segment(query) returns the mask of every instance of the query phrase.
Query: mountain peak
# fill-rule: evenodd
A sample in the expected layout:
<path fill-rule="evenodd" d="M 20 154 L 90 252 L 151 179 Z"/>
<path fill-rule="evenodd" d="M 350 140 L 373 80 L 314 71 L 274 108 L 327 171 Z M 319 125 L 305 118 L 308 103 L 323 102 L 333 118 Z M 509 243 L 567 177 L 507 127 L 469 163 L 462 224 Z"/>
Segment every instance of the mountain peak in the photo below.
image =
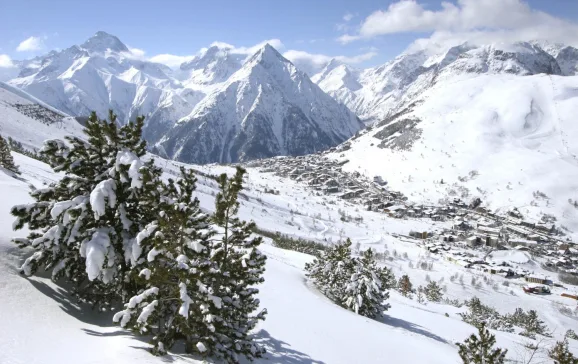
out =
<path fill-rule="evenodd" d="M 268 43 L 266 43 L 249 59 L 247 63 L 255 61 L 259 63 L 265 62 L 267 63 L 271 61 L 280 60 L 284 62 L 290 62 L 285 58 L 272 46 Z"/>
<path fill-rule="evenodd" d="M 98 52 L 100 53 L 109 50 L 116 52 L 128 52 L 129 50 L 125 44 L 121 42 L 119 38 L 106 32 L 102 31 L 98 31 L 90 38 L 81 45 L 81 47 L 91 52 Z"/>

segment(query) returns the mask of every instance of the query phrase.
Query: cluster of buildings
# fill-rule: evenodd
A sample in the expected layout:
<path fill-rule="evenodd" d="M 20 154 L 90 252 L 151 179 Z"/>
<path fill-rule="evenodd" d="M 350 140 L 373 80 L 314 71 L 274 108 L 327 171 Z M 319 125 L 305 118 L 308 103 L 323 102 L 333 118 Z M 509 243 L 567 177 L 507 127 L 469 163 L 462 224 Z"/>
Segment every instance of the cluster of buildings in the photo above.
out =
<path fill-rule="evenodd" d="M 529 272 L 502 265 L 497 266 L 484 260 L 477 260 L 473 257 L 455 256 L 451 247 L 473 249 L 486 246 L 494 250 L 505 250 L 512 249 L 528 251 L 537 256 L 549 257 L 547 265 L 554 266 L 556 270 L 578 275 L 578 252 L 575 245 L 568 241 L 563 240 L 552 221 L 533 222 L 527 219 L 515 208 L 504 215 L 498 215 L 480 206 L 480 200 L 467 203 L 457 198 L 445 205 L 439 206 L 429 206 L 410 203 L 407 198 L 399 192 L 388 190 L 386 181 L 380 176 L 376 176 L 371 180 L 356 172 L 352 173 L 343 171 L 342 167 L 348 160 L 339 162 L 325 157 L 320 153 L 297 157 L 280 157 L 249 162 L 249 167 L 260 167 L 262 172 L 268 172 L 303 183 L 319 193 L 330 195 L 364 206 L 368 210 L 384 213 L 393 218 L 420 218 L 450 222 L 449 227 L 440 232 L 410 232 L 409 236 L 399 238 L 419 239 L 426 249 L 433 253 L 443 253 L 459 264 L 487 272 L 509 276 L 526 277 Z"/>
<path fill-rule="evenodd" d="M 365 179 L 358 172 L 350 173 L 343 171 L 342 167 L 345 163 L 332 160 L 318 154 L 310 155 L 294 157 L 280 157 L 263 160 L 250 161 L 248 167 L 260 167 L 262 172 L 269 172 L 282 177 L 289 178 L 307 185 L 312 189 L 326 195 L 334 195 L 345 200 L 363 205 L 369 210 L 376 211 L 383 211 L 394 206 L 402 206 L 408 198 L 397 192 L 386 189 L 387 182 L 377 176 L 373 181 Z"/>

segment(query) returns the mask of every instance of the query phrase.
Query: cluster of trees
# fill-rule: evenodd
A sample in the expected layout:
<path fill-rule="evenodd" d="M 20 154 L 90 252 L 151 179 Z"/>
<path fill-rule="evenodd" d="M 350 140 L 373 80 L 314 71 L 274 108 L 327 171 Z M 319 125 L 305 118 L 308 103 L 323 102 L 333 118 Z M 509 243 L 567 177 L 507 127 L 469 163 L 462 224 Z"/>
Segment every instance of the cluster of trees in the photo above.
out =
<path fill-rule="evenodd" d="M 434 281 L 430 281 L 425 287 L 420 286 L 415 289 L 414 290 L 413 285 L 408 275 L 403 275 L 399 280 L 396 285 L 397 290 L 404 296 L 412 299 L 415 292 L 417 296 L 416 298 L 420 303 L 425 302 L 426 299 L 432 302 L 442 302 L 444 298 L 443 293 L 442 287 L 438 283 Z"/>
<path fill-rule="evenodd" d="M 468 301 L 463 302 L 469 310 L 464 313 L 460 313 L 462 320 L 474 326 L 479 327 L 484 325 L 491 329 L 508 332 L 514 332 L 514 326 L 524 329 L 520 335 L 535 339 L 537 334 L 547 337 L 552 337 L 550 332 L 535 310 L 530 310 L 526 312 L 522 308 L 517 308 L 513 314 L 500 315 L 494 308 L 484 304 L 476 296 Z"/>
<path fill-rule="evenodd" d="M 58 140 L 47 141 L 41 153 L 55 171 L 63 173 L 65 177 L 47 188 L 30 192 L 34 203 L 12 207 L 12 214 L 16 216 L 15 229 L 20 229 L 27 225 L 31 232 L 28 238 L 14 240 L 21 247 L 32 248 L 34 252 L 21 267 L 22 274 L 31 275 L 40 269 L 52 272 L 52 278 L 69 281 L 72 295 L 96 308 L 117 310 L 113 321 L 136 332 L 151 336 L 152 353 L 162 355 L 178 341 L 183 341 L 187 351 L 218 358 L 224 362 L 237 363 L 242 356 L 251 359 L 261 357 L 264 351 L 253 339 L 252 332 L 258 322 L 265 318 L 266 310 L 259 311 L 256 285 L 263 282 L 266 257 L 257 250 L 263 239 L 251 237 L 254 225 L 237 219 L 239 193 L 242 189 L 244 170 L 239 167 L 233 178 L 223 174 L 218 179 L 220 191 L 216 197 L 215 214 L 209 215 L 203 213 L 194 195 L 196 179 L 192 171 L 182 168 L 179 180 L 161 180 L 161 171 L 152 160 L 144 161 L 146 145 L 141 136 L 144 118 L 137 118 L 136 122 L 118 128 L 115 115 L 111 112 L 108 121 L 99 120 L 93 112 L 86 125 L 87 142 L 75 137 L 67 138 L 68 143 Z"/>
<path fill-rule="evenodd" d="M 505 317 L 499 314 L 499 312 L 492 307 L 484 304 L 477 297 L 473 297 L 472 299 L 464 301 L 465 306 L 468 308 L 467 312 L 459 314 L 464 322 L 466 322 L 478 328 L 483 325 L 491 329 L 508 332 L 513 332 L 514 330 L 512 322 Z"/>
<path fill-rule="evenodd" d="M 272 232 L 255 227 L 254 231 L 260 235 L 271 238 L 274 246 L 282 249 L 291 250 L 315 256 L 320 257 L 322 253 L 327 250 L 327 245 L 313 241 L 300 238 L 296 238 L 277 232 Z"/>
<path fill-rule="evenodd" d="M 456 343 L 459 349 L 459 356 L 464 364 L 504 364 L 506 360 L 507 349 L 496 348 L 496 340 L 494 335 L 490 333 L 484 321 L 478 327 L 478 335 L 473 334 L 462 343 Z M 553 347 L 548 350 L 548 357 L 553 360 L 553 364 L 578 364 L 578 360 L 569 349 L 567 338 L 562 341 L 558 341 Z M 531 350 L 539 348 L 536 346 L 529 348 Z"/>
<path fill-rule="evenodd" d="M 15 140 L 10 137 L 8 137 L 7 141 L 10 149 L 15 152 L 43 162 L 48 162 L 35 150 L 31 150 L 27 149 L 19 142 Z"/>
<path fill-rule="evenodd" d="M 351 257 L 351 242 L 348 238 L 345 242 L 340 242 L 321 253 L 320 257 L 305 266 L 306 274 L 321 292 L 337 304 L 360 315 L 372 318 L 379 318 L 390 306 L 386 301 L 389 297 L 388 289 L 394 288 L 396 284 L 395 275 L 387 268 L 378 266 L 372 249 L 365 250 L 360 257 Z"/>
<path fill-rule="evenodd" d="M 0 134 L 0 166 L 14 173 L 18 174 L 20 173 L 18 168 L 14 161 L 14 160 L 10 152 L 10 147 L 8 142 Z"/>
<path fill-rule="evenodd" d="M 523 329 L 524 331 L 519 334 L 534 339 L 536 339 L 536 334 L 551 338 L 551 334 L 546 326 L 543 321 L 539 319 L 537 312 L 534 310 L 530 310 L 526 312 L 520 308 L 516 308 L 515 312 L 504 316 L 507 321 L 514 325 Z"/>

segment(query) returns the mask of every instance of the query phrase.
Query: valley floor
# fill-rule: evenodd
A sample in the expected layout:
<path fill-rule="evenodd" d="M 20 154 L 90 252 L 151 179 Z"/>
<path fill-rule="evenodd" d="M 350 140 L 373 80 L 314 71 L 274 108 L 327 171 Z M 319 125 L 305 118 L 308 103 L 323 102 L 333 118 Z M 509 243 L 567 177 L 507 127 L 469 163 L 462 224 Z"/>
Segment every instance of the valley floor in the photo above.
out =
<path fill-rule="evenodd" d="M 268 354 L 259 363 L 325 363 L 329 364 L 372 363 L 460 363 L 455 342 L 460 342 L 476 330 L 457 315 L 463 308 L 431 303 L 423 305 L 390 291 L 390 301 L 392 307 L 381 321 L 370 320 L 338 307 L 323 296 L 305 280 L 303 265 L 314 258 L 308 255 L 276 248 L 267 240 L 262 249 L 268 257 L 264 283 L 260 288 L 261 306 L 268 309 L 268 317 L 258 328 L 257 336 L 267 348 Z M 11 205 L 25 203 L 31 200 L 28 194 L 29 184 L 39 187 L 58 178 L 45 164 L 18 154 L 13 154 L 23 173 L 17 179 L 0 169 L 0 306 L 2 329 L 0 333 L 0 363 L 12 364 L 121 363 L 196 363 L 202 361 L 186 355 L 175 354 L 162 358 L 152 356 L 146 351 L 147 341 L 111 324 L 111 313 L 96 313 L 82 309 L 72 302 L 62 288 L 45 278 L 23 278 L 17 270 L 26 254 L 9 241 L 13 237 L 26 235 L 25 231 L 12 232 Z M 571 301 L 564 301 L 553 295 L 547 299 L 523 294 L 519 286 L 514 283 L 506 290 L 498 277 L 493 277 L 500 285 L 500 291 L 494 291 L 490 286 L 476 289 L 470 285 L 471 273 L 442 259 L 430 257 L 435 262 L 432 272 L 407 267 L 409 262 L 426 258 L 423 249 L 413 244 L 397 240 L 390 233 L 406 233 L 412 228 L 436 229 L 441 227 L 425 221 L 393 220 L 372 212 L 362 211 L 344 202 L 313 195 L 301 185 L 250 169 L 240 213 L 243 219 L 254 219 L 261 228 L 322 241 L 336 241 L 346 236 L 361 244 L 361 248 L 372 247 L 379 251 L 395 249 L 399 257 L 388 263 L 398 277 L 402 271 L 410 275 L 415 286 L 425 283 L 426 275 L 435 280 L 445 279 L 448 297 L 465 299 L 476 295 L 503 313 L 511 312 L 517 307 L 536 310 L 559 340 L 567 328 L 578 327 L 577 316 L 564 316 L 559 310 L 560 305 L 571 307 Z M 516 334 L 495 332 L 499 346 L 509 349 L 508 357 L 513 360 L 522 360 L 524 353 L 522 345 L 527 339 Z M 198 195 L 204 208 L 211 210 L 216 187 L 211 179 L 199 178 Z M 358 223 L 340 221 L 340 211 L 364 218 Z M 206 166 L 201 170 L 213 174 L 232 170 L 228 167 Z M 457 273 L 464 274 L 465 286 L 449 282 L 449 276 Z M 168 177 L 176 172 L 178 163 L 162 162 Z M 281 192 L 277 195 L 262 193 L 265 186 L 274 187 Z M 522 259 L 521 265 L 528 267 L 537 266 L 534 261 Z M 572 341 L 572 349 L 577 352 L 578 342 Z"/>

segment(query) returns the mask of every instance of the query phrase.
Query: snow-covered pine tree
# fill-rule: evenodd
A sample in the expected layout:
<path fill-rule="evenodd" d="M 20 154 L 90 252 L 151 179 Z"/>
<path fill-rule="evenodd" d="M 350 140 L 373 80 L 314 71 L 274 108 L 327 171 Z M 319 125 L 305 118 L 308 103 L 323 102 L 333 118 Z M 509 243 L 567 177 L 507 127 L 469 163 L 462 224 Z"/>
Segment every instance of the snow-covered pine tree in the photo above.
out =
<path fill-rule="evenodd" d="M 349 239 L 332 246 L 322 253 L 320 257 L 305 265 L 306 275 L 324 295 L 340 305 L 342 305 L 343 299 L 347 285 L 351 276 L 355 270 L 355 263 L 351 255 L 351 241 Z"/>
<path fill-rule="evenodd" d="M 385 266 L 381 267 L 376 267 L 381 281 L 382 283 L 382 288 L 387 290 L 392 289 L 394 289 L 397 285 L 397 280 L 394 274 L 391 269 L 390 269 Z"/>
<path fill-rule="evenodd" d="M 568 342 L 566 339 L 563 341 L 558 341 L 554 347 L 548 352 L 549 357 L 554 360 L 554 364 L 578 364 L 578 359 L 570 351 L 568 347 Z"/>
<path fill-rule="evenodd" d="M 19 174 L 20 172 L 18 168 L 15 163 L 10 151 L 10 148 L 7 141 L 0 135 L 0 166 L 14 173 Z"/>
<path fill-rule="evenodd" d="M 398 285 L 398 289 L 401 294 L 406 297 L 410 295 L 413 291 L 413 287 L 409 277 L 408 275 L 403 275 L 399 280 Z"/>
<path fill-rule="evenodd" d="M 568 339 L 578 340 L 578 336 L 574 330 L 570 329 L 568 330 L 567 330 L 565 334 L 565 338 Z"/>
<path fill-rule="evenodd" d="M 137 332 L 153 335 L 152 342 L 152 353 L 162 355 L 173 346 L 177 340 L 183 340 L 187 349 L 191 351 L 205 347 L 206 336 L 214 329 L 211 318 L 203 314 L 204 307 L 220 305 L 220 300 L 211 295 L 210 278 L 209 271 L 212 267 L 209 254 L 208 240 L 214 232 L 209 227 L 209 216 L 201 212 L 198 199 L 192 195 L 196 187 L 196 179 L 192 170 L 181 168 L 181 178 L 176 182 L 170 179 L 162 192 L 159 218 L 148 224 L 135 238 L 142 254 L 135 254 L 136 263 L 134 268 L 143 283 L 142 289 L 125 304 L 125 309 L 114 316 L 113 320 L 122 326 Z"/>
<path fill-rule="evenodd" d="M 342 305 L 358 314 L 371 318 L 376 318 L 382 316 L 385 311 L 391 306 L 384 301 L 390 297 L 384 286 L 384 282 L 388 277 L 389 270 L 377 267 L 372 248 L 363 252 L 361 258 L 355 260 L 355 266 L 354 271 L 346 285 L 344 298 L 342 296 Z"/>
<path fill-rule="evenodd" d="M 87 141 L 74 137 L 67 137 L 68 144 L 58 140 L 47 141 L 41 153 L 55 171 L 64 173 L 64 177 L 47 188 L 32 191 L 31 195 L 36 202 L 26 205 L 14 206 L 11 211 L 17 218 L 14 224 L 15 230 L 27 225 L 31 232 L 28 238 L 14 240 L 19 246 L 32 248 L 36 251 L 24 263 L 20 269 L 24 275 L 34 274 L 39 267 L 52 272 L 53 280 L 64 278 L 73 283 L 73 293 L 83 301 L 100 306 L 109 306 L 114 299 L 132 296 L 138 287 L 129 275 L 134 248 L 138 250 L 135 241 L 136 234 L 155 217 L 161 171 L 150 161 L 144 164 L 139 158 L 145 154 L 145 142 L 141 140 L 141 133 L 145 118 L 137 118 L 136 122 L 118 128 L 115 115 L 111 112 L 108 121 L 97 119 L 95 112 L 89 117 L 85 130 Z"/>
<path fill-rule="evenodd" d="M 196 348 L 205 355 L 214 355 L 230 363 L 237 363 L 242 356 L 251 360 L 260 357 L 264 354 L 264 349 L 255 342 L 252 333 L 258 322 L 265 319 L 266 309 L 259 311 L 259 301 L 255 296 L 259 291 L 255 286 L 265 281 L 263 277 L 265 269 L 266 256 L 257 249 L 262 242 L 262 237 L 251 237 L 255 224 L 242 221 L 236 216 L 239 208 L 238 196 L 243 187 L 243 177 L 246 171 L 238 166 L 235 175 L 230 178 L 224 173 L 218 179 L 220 191 L 216 197 L 216 210 L 212 219 L 218 234 L 210 240 L 210 257 L 213 264 L 207 282 L 205 294 L 213 300 L 215 304 L 202 306 L 202 312 L 205 321 L 213 324 L 214 328 L 204 339 L 203 345 Z"/>
<path fill-rule="evenodd" d="M 428 300 L 434 302 L 439 302 L 441 301 L 443 297 L 443 293 L 441 287 L 434 281 L 430 281 L 426 286 L 424 289 L 424 292 Z"/>
<path fill-rule="evenodd" d="M 421 304 L 425 304 L 426 302 L 426 298 L 424 292 L 425 291 L 424 287 L 420 285 L 417 289 L 416 300 Z"/>
<path fill-rule="evenodd" d="M 459 354 L 464 364 L 501 364 L 505 363 L 505 358 L 507 351 L 507 349 L 494 348 L 496 342 L 494 334 L 493 336 L 486 327 L 483 322 L 478 328 L 478 333 L 479 337 L 473 334 L 463 343 L 456 343 L 459 348 Z"/>
<path fill-rule="evenodd" d="M 492 329 L 508 332 L 512 332 L 514 331 L 511 320 L 506 317 L 502 316 L 493 308 L 482 303 L 479 298 L 474 297 L 468 301 L 464 301 L 464 304 L 470 309 L 465 313 L 459 313 L 463 321 L 468 323 L 478 328 L 483 324 Z"/>
<path fill-rule="evenodd" d="M 529 337 L 534 339 L 536 334 L 542 335 L 547 337 L 551 337 L 551 335 L 548 330 L 548 329 L 544 323 L 544 321 L 540 320 L 535 310 L 530 310 L 523 315 L 523 319 L 520 326 L 525 329 L 520 335 Z"/>

